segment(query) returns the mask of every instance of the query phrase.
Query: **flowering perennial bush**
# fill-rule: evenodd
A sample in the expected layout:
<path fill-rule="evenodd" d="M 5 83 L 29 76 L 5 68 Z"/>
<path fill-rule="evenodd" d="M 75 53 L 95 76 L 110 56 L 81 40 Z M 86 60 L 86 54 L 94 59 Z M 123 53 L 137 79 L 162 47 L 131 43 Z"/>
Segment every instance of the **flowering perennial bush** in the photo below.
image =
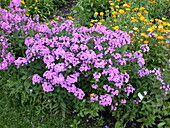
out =
<path fill-rule="evenodd" d="M 129 47 L 133 46 L 131 38 L 126 31 L 116 30 L 115 31 L 109 30 L 104 26 L 96 24 L 94 27 L 88 28 L 85 27 L 75 28 L 72 20 L 65 20 L 59 16 L 59 18 L 65 22 L 60 23 L 57 21 L 51 21 L 49 25 L 42 23 L 38 23 L 39 19 L 38 15 L 33 18 L 24 16 L 25 10 L 18 8 L 20 4 L 20 0 L 13 0 L 9 7 L 10 11 L 0 8 L 0 27 L 2 36 L 0 36 L 0 50 L 1 56 L 0 70 L 7 70 L 9 65 L 14 63 L 18 68 L 27 65 L 29 65 L 34 62 L 42 62 L 46 65 L 43 70 L 43 74 L 35 74 L 31 77 L 33 84 L 40 83 L 44 91 L 48 92 L 52 91 L 59 86 L 74 94 L 79 99 L 84 99 L 90 93 L 90 101 L 94 102 L 98 101 L 100 105 L 111 106 L 111 110 L 116 110 L 119 103 L 124 104 L 128 102 L 133 101 L 138 104 L 142 100 L 133 100 L 132 94 L 136 92 L 137 86 L 132 84 L 130 73 L 138 72 L 138 78 L 150 75 L 155 75 L 157 80 L 161 82 L 163 86 L 159 88 L 166 90 L 166 94 L 170 90 L 170 86 L 165 83 L 161 75 L 161 68 L 151 70 L 147 69 L 145 57 L 150 50 L 149 44 L 140 45 L 140 50 L 130 51 Z M 14 52 L 8 48 L 15 46 L 17 42 L 12 42 L 8 43 L 8 38 L 14 38 L 17 31 L 24 33 L 25 54 L 21 56 L 11 54 Z M 130 65 L 137 68 L 133 70 L 133 68 L 129 68 Z"/>

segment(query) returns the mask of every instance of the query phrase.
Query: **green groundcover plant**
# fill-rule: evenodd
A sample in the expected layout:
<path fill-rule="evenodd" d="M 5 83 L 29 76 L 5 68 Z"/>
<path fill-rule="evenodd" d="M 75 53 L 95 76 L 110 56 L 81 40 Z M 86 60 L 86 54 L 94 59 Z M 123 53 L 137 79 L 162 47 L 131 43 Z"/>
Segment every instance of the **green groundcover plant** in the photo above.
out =
<path fill-rule="evenodd" d="M 136 46 L 131 42 L 131 38 L 127 32 L 119 30 L 109 30 L 104 26 L 96 24 L 92 27 L 88 28 L 83 26 L 79 28 L 74 27 L 73 21 L 58 17 L 60 21 L 52 21 L 48 24 L 39 22 L 39 15 L 31 17 L 25 15 L 25 9 L 18 8 L 21 7 L 20 0 L 12 0 L 8 9 L 8 10 L 0 8 L 0 68 L 1 86 L 6 90 L 11 91 L 11 95 L 20 100 L 24 106 L 28 103 L 32 104 L 32 109 L 37 109 L 37 114 L 44 113 L 57 114 L 61 112 L 64 119 L 67 110 L 74 110 L 81 117 L 86 117 L 90 119 L 94 117 L 98 117 L 100 112 L 107 111 L 117 118 L 114 121 L 116 127 L 126 126 L 128 121 L 134 121 L 135 119 L 147 126 L 155 125 L 155 123 L 159 123 L 159 125 L 169 125 L 169 121 L 157 120 L 161 118 L 160 113 L 167 119 L 167 113 L 161 113 L 161 110 L 170 110 L 165 106 L 169 106 L 168 99 L 168 93 L 170 89 L 170 84 L 168 79 L 170 70 L 167 53 L 168 49 L 167 48 L 161 49 L 162 53 L 166 56 L 163 66 L 161 65 L 154 67 L 149 66 L 150 59 L 149 55 L 154 49 L 147 44 Z M 156 60 L 162 57 L 158 55 L 155 55 L 155 60 Z M 156 106 L 151 101 L 157 102 Z M 152 108 L 156 107 L 156 109 L 150 109 Z"/>

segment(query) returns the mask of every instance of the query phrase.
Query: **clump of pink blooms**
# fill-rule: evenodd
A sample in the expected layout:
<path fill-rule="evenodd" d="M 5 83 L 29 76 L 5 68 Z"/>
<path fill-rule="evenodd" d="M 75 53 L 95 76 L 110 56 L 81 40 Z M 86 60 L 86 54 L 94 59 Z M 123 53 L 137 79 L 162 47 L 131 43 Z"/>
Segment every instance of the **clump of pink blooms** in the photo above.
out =
<path fill-rule="evenodd" d="M 51 21 L 49 26 L 44 23 L 39 23 L 39 15 L 33 18 L 24 16 L 24 12 L 25 10 L 18 8 L 20 5 L 20 0 L 12 0 L 9 7 L 12 10 L 10 11 L 0 8 L 0 29 L 9 34 L 16 30 L 23 30 L 26 35 L 29 30 L 37 31 L 35 35 L 26 38 L 24 43 L 27 48 L 25 52 L 25 57 L 16 57 L 7 50 L 12 44 L 8 43 L 8 39 L 6 39 L 6 36 L 0 36 L 0 56 L 2 60 L 0 64 L 0 70 L 4 70 L 8 69 L 8 66 L 13 63 L 19 67 L 29 64 L 38 59 L 41 59 L 45 65 L 47 70 L 42 74 L 34 74 L 32 77 L 32 84 L 40 83 L 42 87 L 45 92 L 53 91 L 55 87 L 60 86 L 64 88 L 69 92 L 74 94 L 78 99 L 83 99 L 85 96 L 85 92 L 80 88 L 76 87 L 79 83 L 81 79 L 80 77 L 84 76 L 85 78 L 89 77 L 97 83 L 101 80 L 105 80 L 104 84 L 105 83 L 113 83 L 110 85 L 106 84 L 100 85 L 94 83 L 89 85 L 94 90 L 101 88 L 108 94 L 94 94 L 94 96 L 90 97 L 90 101 L 93 102 L 98 101 L 100 105 L 108 106 L 112 106 L 112 110 L 116 110 L 118 103 L 113 103 L 114 97 L 118 97 L 120 93 L 124 93 L 128 96 L 134 93 L 136 89 L 133 85 L 129 83 L 130 77 L 129 73 L 122 73 L 118 67 L 126 65 L 131 62 L 136 62 L 141 69 L 138 71 L 139 77 L 143 77 L 152 74 L 156 75 L 156 79 L 160 81 L 164 85 L 159 89 L 165 89 L 167 94 L 170 89 L 170 85 L 166 85 L 162 79 L 160 69 L 149 70 L 143 66 L 145 66 L 145 61 L 143 52 L 149 52 L 149 46 L 145 44 L 141 46 L 141 50 L 137 51 L 127 52 L 122 55 L 116 50 L 121 48 L 125 45 L 132 45 L 130 37 L 127 32 L 119 30 L 111 31 L 113 30 L 107 30 L 106 26 L 99 25 L 89 28 L 85 27 L 75 28 L 72 20 L 64 20 L 64 22 L 60 24 L 56 21 Z M 121 99 L 120 103 L 124 104 L 127 102 L 126 99 Z M 71 73 L 67 74 L 68 69 L 72 71 Z M 93 36 L 96 34 L 97 32 L 97 36 Z M 61 20 L 63 19 L 59 17 Z"/>

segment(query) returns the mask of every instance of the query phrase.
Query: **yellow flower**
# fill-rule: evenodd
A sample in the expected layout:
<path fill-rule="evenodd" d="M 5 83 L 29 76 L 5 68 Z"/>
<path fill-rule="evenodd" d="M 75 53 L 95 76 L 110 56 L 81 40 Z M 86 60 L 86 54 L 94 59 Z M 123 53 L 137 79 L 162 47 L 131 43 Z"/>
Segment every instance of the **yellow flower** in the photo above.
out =
<path fill-rule="evenodd" d="M 140 7 L 139 10 L 141 11 L 145 9 L 144 7 Z"/>
<path fill-rule="evenodd" d="M 116 4 L 115 8 L 119 8 L 118 4 L 117 6 Z"/>
<path fill-rule="evenodd" d="M 113 13 L 112 11 L 112 15 L 117 15 L 117 12 L 115 10 Z"/>
<path fill-rule="evenodd" d="M 131 10 L 134 11 L 138 10 L 138 8 L 134 8 L 134 9 Z"/>
<path fill-rule="evenodd" d="M 142 21 L 146 20 L 145 19 L 145 17 L 141 16 L 140 19 Z"/>
<path fill-rule="evenodd" d="M 142 14 L 141 13 L 137 13 L 138 16 L 142 16 Z"/>
<path fill-rule="evenodd" d="M 100 25 L 103 23 L 99 22 L 96 24 Z"/>
<path fill-rule="evenodd" d="M 20 2 L 21 4 L 25 4 L 25 2 L 21 0 Z"/>
<path fill-rule="evenodd" d="M 109 4 L 113 6 L 114 4 L 115 3 L 111 3 Z"/>
<path fill-rule="evenodd" d="M 152 19 L 149 21 L 154 22 L 154 20 Z"/>
<path fill-rule="evenodd" d="M 140 41 L 143 41 L 145 39 L 140 39 Z"/>
<path fill-rule="evenodd" d="M 133 30 L 138 31 L 140 30 L 136 27 L 134 27 Z"/>
<path fill-rule="evenodd" d="M 91 20 L 92 23 L 95 22 L 99 21 L 97 20 Z"/>
<path fill-rule="evenodd" d="M 127 11 L 131 10 L 129 9 L 131 8 L 126 8 Z"/>
<path fill-rule="evenodd" d="M 38 7 L 33 8 L 36 9 L 38 9 Z"/>
<path fill-rule="evenodd" d="M 121 9 L 120 8 L 119 13 L 125 13 L 125 11 Z"/>
<path fill-rule="evenodd" d="M 54 18 L 57 20 L 59 20 L 59 18 Z"/>
<path fill-rule="evenodd" d="M 35 2 L 38 2 L 38 0 L 35 0 Z"/>
<path fill-rule="evenodd" d="M 163 39 L 165 37 L 161 36 L 157 36 L 157 39 Z"/>
<path fill-rule="evenodd" d="M 27 16 L 29 16 L 29 14 L 24 14 Z"/>
<path fill-rule="evenodd" d="M 104 16 L 104 13 L 102 12 L 100 12 L 100 16 Z"/>
<path fill-rule="evenodd" d="M 151 32 L 157 29 L 154 28 L 154 27 L 150 27 L 146 30 Z"/>
<path fill-rule="evenodd" d="M 147 39 L 145 42 L 144 40 L 144 44 L 148 44 L 149 42 Z"/>
<path fill-rule="evenodd" d="M 111 16 L 115 18 L 116 18 L 116 15 Z"/>
<path fill-rule="evenodd" d="M 162 17 L 162 20 L 166 20 L 166 18 Z"/>
<path fill-rule="evenodd" d="M 143 13 L 148 13 L 148 11 L 144 10 Z"/>
<path fill-rule="evenodd" d="M 127 4 L 123 4 L 124 7 L 131 7 Z"/>
<path fill-rule="evenodd" d="M 107 12 L 109 12 L 109 10 L 104 11 Z"/>
<path fill-rule="evenodd" d="M 148 35 L 144 33 L 140 33 L 140 35 L 146 38 L 150 38 L 149 37 Z"/>
<path fill-rule="evenodd" d="M 90 26 L 93 26 L 93 24 L 90 24 Z"/>
<path fill-rule="evenodd" d="M 117 0 L 117 2 L 120 2 L 122 0 Z"/>
<path fill-rule="evenodd" d="M 115 9 L 112 7 L 109 8 L 113 11 Z"/>
<path fill-rule="evenodd" d="M 97 12 L 95 12 L 94 15 L 96 16 L 100 13 Z"/>
<path fill-rule="evenodd" d="M 70 16 L 69 16 L 66 18 L 73 20 L 74 20 L 74 18 Z"/>
<path fill-rule="evenodd" d="M 151 25 L 153 24 L 150 22 L 146 24 Z"/>
<path fill-rule="evenodd" d="M 119 29 L 119 26 L 114 26 L 116 27 L 112 27 L 112 29 Z"/>
<path fill-rule="evenodd" d="M 124 26 L 124 28 L 128 28 L 128 26 Z"/>
<path fill-rule="evenodd" d="M 147 23 L 148 21 L 149 20 L 145 19 L 144 22 Z"/>
<path fill-rule="evenodd" d="M 137 19 L 133 19 L 133 20 L 130 21 L 132 22 L 138 22 L 138 20 Z"/>
<path fill-rule="evenodd" d="M 158 31 L 161 31 L 159 32 L 163 31 L 163 26 L 158 26 Z"/>
<path fill-rule="evenodd" d="M 118 21 L 116 20 L 118 19 L 113 19 L 114 22 Z"/>
<path fill-rule="evenodd" d="M 155 21 L 159 21 L 159 19 L 155 19 Z"/>
<path fill-rule="evenodd" d="M 99 20 L 103 22 L 106 20 L 104 19 Z"/>

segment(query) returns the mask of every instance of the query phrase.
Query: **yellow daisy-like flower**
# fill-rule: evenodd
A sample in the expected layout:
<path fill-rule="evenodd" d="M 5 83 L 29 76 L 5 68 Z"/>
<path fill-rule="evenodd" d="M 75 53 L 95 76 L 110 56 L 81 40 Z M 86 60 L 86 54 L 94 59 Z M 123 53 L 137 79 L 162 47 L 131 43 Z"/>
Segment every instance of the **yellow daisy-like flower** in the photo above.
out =
<path fill-rule="evenodd" d="M 145 19 L 145 17 L 141 16 L 140 19 L 142 21 L 146 20 Z"/>
<path fill-rule="evenodd" d="M 39 8 L 37 7 L 33 8 L 36 10 Z"/>
<path fill-rule="evenodd" d="M 118 21 L 116 20 L 118 19 L 113 19 L 114 22 Z"/>
<path fill-rule="evenodd" d="M 103 22 L 106 20 L 104 19 L 99 20 L 102 22 Z"/>
<path fill-rule="evenodd" d="M 130 11 L 130 8 L 126 8 L 126 11 Z"/>
<path fill-rule="evenodd" d="M 148 13 L 148 11 L 144 10 L 143 13 Z"/>
<path fill-rule="evenodd" d="M 138 31 L 140 30 L 136 27 L 134 27 L 133 30 Z"/>
<path fill-rule="evenodd" d="M 115 8 L 119 8 L 118 4 L 117 6 L 116 4 Z"/>
<path fill-rule="evenodd" d="M 142 16 L 142 14 L 141 13 L 137 13 L 138 16 Z"/>
<path fill-rule="evenodd" d="M 93 24 L 90 24 L 90 26 L 93 26 Z"/>
<path fill-rule="evenodd" d="M 163 39 L 165 37 L 161 36 L 157 36 L 157 39 Z"/>
<path fill-rule="evenodd" d="M 166 20 L 166 18 L 162 17 L 162 20 Z"/>
<path fill-rule="evenodd" d="M 145 9 L 144 7 L 140 7 L 139 10 L 141 11 Z"/>
<path fill-rule="evenodd" d="M 144 44 L 148 44 L 149 42 L 147 39 L 145 42 L 144 40 Z"/>
<path fill-rule="evenodd" d="M 163 26 L 158 26 L 158 31 L 161 31 L 159 32 L 163 31 Z"/>
<path fill-rule="evenodd" d="M 117 15 L 117 12 L 115 10 L 113 13 L 112 11 L 112 15 Z"/>
<path fill-rule="evenodd" d="M 95 12 L 94 15 L 96 16 L 100 13 L 97 12 Z"/>
<path fill-rule="evenodd" d="M 104 16 L 104 13 L 102 12 L 100 12 L 100 16 Z"/>
<path fill-rule="evenodd" d="M 25 2 L 21 0 L 20 2 L 21 4 L 25 4 Z"/>
<path fill-rule="evenodd" d="M 114 4 L 115 3 L 111 3 L 109 4 L 113 6 Z"/>
<path fill-rule="evenodd" d="M 120 8 L 119 13 L 125 13 L 125 11 L 121 9 Z"/>
<path fill-rule="evenodd" d="M 96 24 L 100 25 L 103 23 L 99 22 Z"/>
<path fill-rule="evenodd" d="M 38 2 L 38 0 L 35 0 L 35 2 Z"/>
<path fill-rule="evenodd" d="M 132 11 L 137 11 L 138 9 L 139 8 L 136 8 L 132 9 Z"/>
<path fill-rule="evenodd" d="M 116 27 L 111 27 L 114 29 L 119 29 L 119 26 L 114 26 Z"/>

